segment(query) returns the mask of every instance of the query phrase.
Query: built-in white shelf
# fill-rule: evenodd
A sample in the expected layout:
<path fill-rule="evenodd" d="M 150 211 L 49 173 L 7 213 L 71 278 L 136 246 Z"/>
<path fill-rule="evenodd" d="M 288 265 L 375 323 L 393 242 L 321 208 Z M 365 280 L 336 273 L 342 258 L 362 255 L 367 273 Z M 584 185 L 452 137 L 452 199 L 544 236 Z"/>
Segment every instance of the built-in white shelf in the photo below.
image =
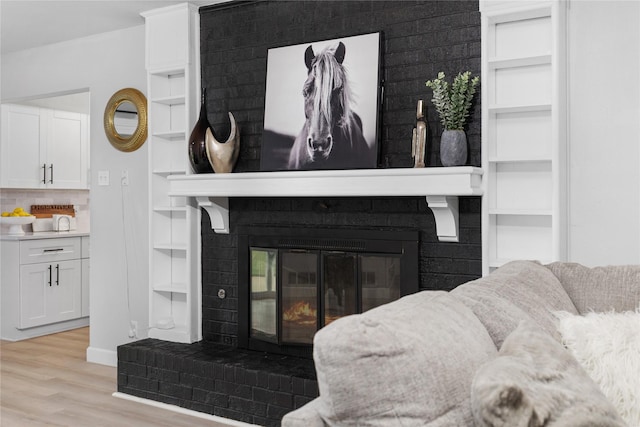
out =
<path fill-rule="evenodd" d="M 154 292 L 175 293 L 187 294 L 187 289 L 186 284 L 182 283 L 172 283 L 174 284 L 162 285 L 154 285 L 153 290 Z"/>
<path fill-rule="evenodd" d="M 550 64 L 552 58 L 551 54 L 543 54 L 545 55 L 527 56 L 519 57 L 495 58 L 488 60 L 488 67 L 493 70 L 497 69 L 512 68 L 540 65 Z"/>
<path fill-rule="evenodd" d="M 152 172 L 153 174 L 166 176 L 171 175 L 182 175 L 186 174 L 185 170 L 175 169 L 154 169 Z"/>
<path fill-rule="evenodd" d="M 158 242 L 153 245 L 153 249 L 156 249 L 162 251 L 185 251 L 187 250 L 187 246 L 183 243 Z"/>
<path fill-rule="evenodd" d="M 164 79 L 175 79 L 180 80 L 185 78 L 185 69 L 184 65 L 179 67 L 174 67 L 166 68 L 160 67 L 149 72 L 150 78 L 158 77 Z"/>
<path fill-rule="evenodd" d="M 508 258 L 504 258 L 502 259 L 493 259 L 488 262 L 488 266 L 493 269 L 498 268 L 508 263 L 509 262 L 513 261 L 512 259 Z M 554 262 L 549 259 L 531 259 L 537 261 L 538 261 L 543 264 L 548 264 L 552 262 Z"/>
<path fill-rule="evenodd" d="M 198 201 L 199 206 L 205 208 L 210 216 L 213 230 L 219 233 L 229 233 L 228 197 L 372 197 L 417 196 L 426 197 L 427 202 L 435 217 L 438 237 L 442 241 L 458 241 L 458 196 L 482 196 L 482 168 L 465 166 L 459 167 L 376 169 L 267 172 L 259 172 L 220 174 L 197 174 L 177 176 L 169 176 L 170 185 L 169 196 L 176 197 L 195 197 Z"/>
<path fill-rule="evenodd" d="M 186 206 L 157 206 L 152 209 L 156 212 L 161 212 L 159 213 L 166 212 L 164 213 L 181 212 L 186 212 Z"/>
<path fill-rule="evenodd" d="M 151 102 L 153 102 L 165 105 L 177 105 L 184 104 L 185 102 L 185 96 L 166 96 L 168 97 L 163 97 L 152 99 Z"/>
<path fill-rule="evenodd" d="M 174 324 L 176 325 L 169 329 L 163 329 L 159 328 L 154 325 L 150 325 L 149 334 L 149 338 L 165 340 L 166 341 L 181 342 L 185 342 L 184 337 L 191 334 L 191 330 L 186 325 L 178 324 Z"/>
<path fill-rule="evenodd" d="M 186 251 L 187 249 L 186 245 L 185 244 L 169 242 L 166 242 L 162 243 L 155 243 L 153 246 L 154 249 L 159 250 Z"/>
<path fill-rule="evenodd" d="M 184 139 L 186 134 L 184 130 L 168 130 L 170 131 L 165 131 L 153 132 L 153 136 L 168 139 Z"/>
<path fill-rule="evenodd" d="M 500 105 L 497 104 L 489 105 L 488 112 L 493 114 L 508 113 L 522 113 L 531 112 L 550 111 L 553 106 L 549 103 L 539 103 L 537 104 L 522 104 Z"/>
<path fill-rule="evenodd" d="M 549 216 L 553 214 L 552 210 L 545 210 L 523 209 L 489 209 L 489 215 L 511 215 L 518 216 L 516 215 L 535 216 Z"/>
<path fill-rule="evenodd" d="M 530 157 L 528 158 L 524 157 L 520 157 L 516 158 L 516 157 L 511 158 L 507 157 L 489 157 L 488 162 L 493 163 L 533 163 L 548 162 L 552 160 L 551 158 L 547 157 Z"/>

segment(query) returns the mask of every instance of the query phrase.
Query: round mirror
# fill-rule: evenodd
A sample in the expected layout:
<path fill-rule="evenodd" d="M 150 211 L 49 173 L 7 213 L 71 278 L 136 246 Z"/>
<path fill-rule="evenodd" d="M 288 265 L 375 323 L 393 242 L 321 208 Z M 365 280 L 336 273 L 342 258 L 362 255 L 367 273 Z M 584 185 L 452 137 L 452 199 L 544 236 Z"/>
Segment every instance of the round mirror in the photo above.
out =
<path fill-rule="evenodd" d="M 125 101 L 119 105 L 115 111 L 114 118 L 114 124 L 115 130 L 120 137 L 127 138 L 133 136 L 138 125 L 138 113 L 136 108 L 130 101 Z"/>
<path fill-rule="evenodd" d="M 118 91 L 110 98 L 105 109 L 104 116 L 104 126 L 106 135 L 112 145 L 120 151 L 129 152 L 136 150 L 144 143 L 147 137 L 147 101 L 145 95 L 136 89 L 130 88 L 126 88 Z"/>

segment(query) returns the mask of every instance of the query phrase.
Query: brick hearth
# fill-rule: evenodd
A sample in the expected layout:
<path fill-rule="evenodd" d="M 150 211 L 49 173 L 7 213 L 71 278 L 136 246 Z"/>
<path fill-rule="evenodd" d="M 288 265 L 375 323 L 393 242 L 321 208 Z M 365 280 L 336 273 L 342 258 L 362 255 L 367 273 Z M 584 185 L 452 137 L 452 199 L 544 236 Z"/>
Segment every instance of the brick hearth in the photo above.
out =
<path fill-rule="evenodd" d="M 187 345 L 152 339 L 146 339 L 118 347 L 118 391 L 130 395 L 174 405 L 209 414 L 265 426 L 278 426 L 283 415 L 307 403 L 319 394 L 312 360 L 242 350 L 227 346 L 207 346 L 204 342 Z"/>

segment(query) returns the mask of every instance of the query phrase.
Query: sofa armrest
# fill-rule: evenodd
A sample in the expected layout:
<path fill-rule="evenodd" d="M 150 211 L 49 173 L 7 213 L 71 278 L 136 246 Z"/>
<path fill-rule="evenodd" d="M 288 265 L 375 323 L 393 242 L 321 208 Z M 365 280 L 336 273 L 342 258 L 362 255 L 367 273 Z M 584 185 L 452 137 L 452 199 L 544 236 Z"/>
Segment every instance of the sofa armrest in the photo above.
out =
<path fill-rule="evenodd" d="M 326 425 L 320 416 L 317 409 L 320 404 L 320 396 L 312 401 L 297 409 L 285 415 L 282 420 L 281 427 L 325 427 Z"/>

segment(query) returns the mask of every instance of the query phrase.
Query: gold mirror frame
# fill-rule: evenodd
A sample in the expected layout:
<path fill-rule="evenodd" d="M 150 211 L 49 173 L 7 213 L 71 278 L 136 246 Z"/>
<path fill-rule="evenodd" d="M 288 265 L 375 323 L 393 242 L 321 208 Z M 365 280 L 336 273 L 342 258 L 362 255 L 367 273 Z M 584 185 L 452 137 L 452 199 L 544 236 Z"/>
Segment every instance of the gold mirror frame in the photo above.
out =
<path fill-rule="evenodd" d="M 106 135 L 110 143 L 117 149 L 121 151 L 128 152 L 134 151 L 144 144 L 147 138 L 147 99 L 141 92 L 133 88 L 126 88 L 118 91 L 110 98 L 105 109 L 104 116 L 104 127 Z M 115 113 L 118 107 L 125 102 L 129 102 L 135 106 L 138 114 L 138 121 L 136 129 L 131 136 L 125 138 L 118 134 L 114 122 Z"/>

